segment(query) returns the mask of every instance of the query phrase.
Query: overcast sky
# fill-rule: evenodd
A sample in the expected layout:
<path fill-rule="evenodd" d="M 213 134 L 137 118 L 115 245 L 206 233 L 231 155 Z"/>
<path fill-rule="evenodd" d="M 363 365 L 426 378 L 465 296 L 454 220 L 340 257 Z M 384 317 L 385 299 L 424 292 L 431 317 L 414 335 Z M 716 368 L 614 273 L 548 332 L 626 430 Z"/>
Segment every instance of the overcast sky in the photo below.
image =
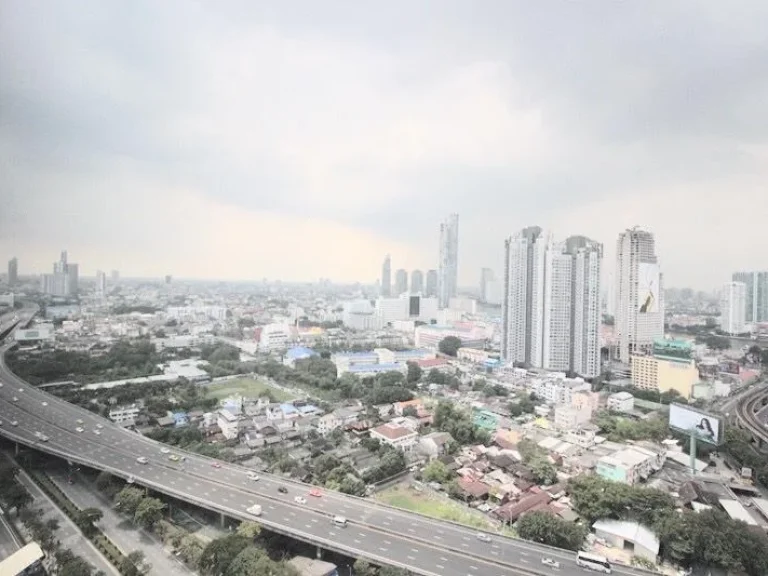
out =
<path fill-rule="evenodd" d="M 124 275 L 230 279 L 375 280 L 386 252 L 392 255 L 392 268 L 436 268 L 439 221 L 452 211 L 460 213 L 460 284 L 477 284 L 481 266 L 501 270 L 503 239 L 523 226 L 538 224 L 560 238 L 579 233 L 604 242 L 607 268 L 613 268 L 617 234 L 636 224 L 654 232 L 667 285 L 710 289 L 729 279 L 732 270 L 768 267 L 768 2 L 715 0 L 619 2 L 498 0 L 149 1 L 0 0 L 0 258 L 20 257 L 20 273 L 47 271 L 64 247 L 85 275 L 116 268 Z"/>

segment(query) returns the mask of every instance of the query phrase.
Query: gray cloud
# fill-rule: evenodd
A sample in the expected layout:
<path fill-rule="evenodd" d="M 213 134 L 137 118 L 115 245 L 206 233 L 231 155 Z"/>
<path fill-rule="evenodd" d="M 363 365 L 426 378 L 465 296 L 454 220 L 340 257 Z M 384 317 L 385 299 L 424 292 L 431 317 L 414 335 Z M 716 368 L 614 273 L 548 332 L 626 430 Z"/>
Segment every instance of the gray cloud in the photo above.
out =
<path fill-rule="evenodd" d="M 671 188 L 688 197 L 692 218 L 708 209 L 701 193 L 730 195 L 734 203 L 758 198 L 751 213 L 768 213 L 768 201 L 743 182 L 765 182 L 768 127 L 768 39 L 763 32 L 768 6 L 756 0 L 727 5 L 717 1 L 620 3 L 413 1 L 373 2 L 309 1 L 192 3 L 179 1 L 115 3 L 90 1 L 37 4 L 17 0 L 3 3 L 0 25 L 0 249 L 20 254 L 28 244 L 55 254 L 60 244 L 100 242 L 113 253 L 144 249 L 157 237 L 183 230 L 183 219 L 164 213 L 151 214 L 153 199 L 183 190 L 214 203 L 286 219 L 312 216 L 365 230 L 426 255 L 435 252 L 437 221 L 448 211 L 462 214 L 462 280 L 472 282 L 480 265 L 497 266 L 503 236 L 533 222 L 547 226 L 589 206 L 613 205 L 617 233 L 636 198 Z M 723 270 L 700 264 L 712 255 L 680 259 L 705 232 L 681 220 L 689 242 L 664 246 L 673 261 L 683 262 L 670 279 L 713 286 L 731 272 L 727 253 L 716 256 Z M 661 209 L 640 223 L 664 232 L 672 225 Z M 759 249 L 744 242 L 742 265 L 761 266 Z M 126 235 L 140 221 L 142 239 L 126 242 Z M 593 224 L 585 220 L 578 231 L 591 236 Z M 738 226 L 739 211 L 722 216 Z M 361 278 L 370 270 L 361 262 Z"/>

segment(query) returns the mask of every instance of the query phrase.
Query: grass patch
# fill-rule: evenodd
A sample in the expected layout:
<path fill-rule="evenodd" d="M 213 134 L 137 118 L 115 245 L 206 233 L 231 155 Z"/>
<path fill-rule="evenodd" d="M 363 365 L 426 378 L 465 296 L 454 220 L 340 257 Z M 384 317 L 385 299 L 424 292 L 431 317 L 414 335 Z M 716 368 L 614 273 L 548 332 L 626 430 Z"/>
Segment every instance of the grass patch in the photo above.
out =
<path fill-rule="evenodd" d="M 498 525 L 486 518 L 479 512 L 470 510 L 458 503 L 428 492 L 418 492 L 406 486 L 398 485 L 376 494 L 375 498 L 383 503 L 406 510 L 419 513 L 436 519 L 452 521 L 464 525 L 493 532 L 499 532 L 508 536 L 514 536 L 514 531 L 507 529 L 499 530 Z"/>
<path fill-rule="evenodd" d="M 260 380 L 249 378 L 239 378 L 210 384 L 205 387 L 205 393 L 206 397 L 219 399 L 220 400 L 236 394 L 246 397 L 258 397 L 268 392 L 279 402 L 293 399 L 292 395 L 282 390 L 272 387 Z"/>

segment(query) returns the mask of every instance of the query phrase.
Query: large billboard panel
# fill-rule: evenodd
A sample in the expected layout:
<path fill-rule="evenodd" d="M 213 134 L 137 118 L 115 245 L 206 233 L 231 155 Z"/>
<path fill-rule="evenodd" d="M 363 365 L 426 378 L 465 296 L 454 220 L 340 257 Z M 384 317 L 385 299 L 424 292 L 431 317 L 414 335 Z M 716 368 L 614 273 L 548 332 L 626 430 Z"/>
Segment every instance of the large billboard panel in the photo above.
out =
<path fill-rule="evenodd" d="M 638 304 L 640 313 L 654 313 L 659 311 L 659 301 L 660 269 L 658 264 L 648 263 L 640 263 L 638 273 Z"/>
<path fill-rule="evenodd" d="M 704 412 L 689 406 L 674 403 L 670 404 L 669 419 L 669 424 L 670 428 L 686 433 L 691 433 L 696 435 L 697 439 L 711 444 L 718 445 L 722 442 L 723 432 L 724 427 L 721 418 L 715 415 Z"/>

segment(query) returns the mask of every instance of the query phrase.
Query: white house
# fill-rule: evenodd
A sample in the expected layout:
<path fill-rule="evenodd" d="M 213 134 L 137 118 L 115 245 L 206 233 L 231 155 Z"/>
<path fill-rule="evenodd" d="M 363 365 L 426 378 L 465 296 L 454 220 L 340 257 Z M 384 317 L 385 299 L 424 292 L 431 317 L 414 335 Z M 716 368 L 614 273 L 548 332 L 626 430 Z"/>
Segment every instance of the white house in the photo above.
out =
<path fill-rule="evenodd" d="M 239 431 L 239 425 L 238 418 L 226 409 L 221 409 L 218 413 L 217 424 L 225 438 L 230 439 L 234 439 L 238 437 Z"/>
<path fill-rule="evenodd" d="M 619 412 L 632 412 L 634 409 L 634 396 L 630 393 L 625 391 L 621 391 L 610 395 L 607 399 L 606 405 L 608 410 Z"/>
<path fill-rule="evenodd" d="M 375 428 L 370 431 L 370 437 L 379 440 L 380 442 L 402 450 L 405 452 L 410 452 L 416 444 L 418 436 L 417 432 L 405 426 L 399 425 L 392 423 L 386 423 Z"/>

